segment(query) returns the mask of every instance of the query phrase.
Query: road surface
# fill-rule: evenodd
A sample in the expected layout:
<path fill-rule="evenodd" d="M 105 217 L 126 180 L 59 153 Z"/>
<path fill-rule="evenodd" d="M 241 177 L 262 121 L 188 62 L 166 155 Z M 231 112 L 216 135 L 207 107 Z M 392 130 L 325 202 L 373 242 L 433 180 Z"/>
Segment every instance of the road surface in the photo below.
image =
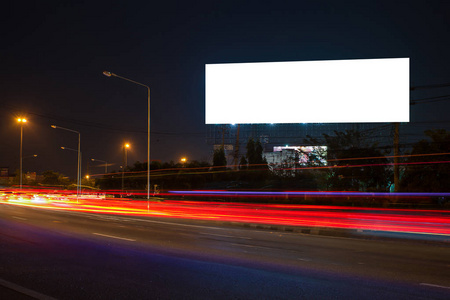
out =
<path fill-rule="evenodd" d="M 26 299 L 262 299 L 450 299 L 450 248 L 448 244 L 438 244 L 419 241 L 386 241 L 317 236 L 228 225 L 210 221 L 190 220 L 59 211 L 0 204 L 0 295 L 17 298 L 19 294 Z"/>

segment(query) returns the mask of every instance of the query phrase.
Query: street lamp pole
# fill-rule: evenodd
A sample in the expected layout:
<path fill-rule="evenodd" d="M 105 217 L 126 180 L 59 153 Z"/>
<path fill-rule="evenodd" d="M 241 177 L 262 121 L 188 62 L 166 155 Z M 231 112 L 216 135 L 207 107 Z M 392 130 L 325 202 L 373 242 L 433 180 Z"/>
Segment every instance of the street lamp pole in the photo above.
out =
<path fill-rule="evenodd" d="M 22 186 L 23 174 L 22 176 L 23 160 L 22 162 L 23 158 L 23 125 L 21 121 L 21 128 L 20 145 L 20 178 L 19 176 L 20 184 L 20 188 L 22 191 Z"/>
<path fill-rule="evenodd" d="M 75 151 L 73 152 L 78 152 L 78 156 L 80 161 L 81 161 L 82 155 L 82 154 L 79 150 L 78 148 L 78 150 L 66 147 L 61 147 L 61 149 L 66 150 Z M 80 176 L 77 178 L 77 182 L 78 180 L 79 178 L 80 183 L 81 183 L 81 166 L 79 165 Z M 80 195 L 81 193 L 81 185 L 82 184 L 78 184 L 79 189 L 80 191 Z M 78 187 L 77 189 L 77 204 L 78 202 Z"/>
<path fill-rule="evenodd" d="M 20 175 L 19 182 L 20 190 L 22 190 L 22 166 L 23 154 L 22 156 L 23 150 L 22 152 L 23 146 L 23 123 L 25 123 L 28 121 L 24 118 L 18 118 L 17 120 L 20 124 L 21 128 L 20 143 Z"/>
<path fill-rule="evenodd" d="M 78 155 L 77 174 L 77 203 L 78 201 L 79 196 L 81 189 L 81 184 L 80 186 L 81 180 L 81 152 L 80 150 L 81 136 L 80 132 L 62 127 L 54 125 L 51 125 L 52 128 L 60 129 L 76 133 L 78 134 L 78 151 L 77 149 Z M 67 149 L 69 148 L 64 148 Z"/>
<path fill-rule="evenodd" d="M 77 150 L 70 148 L 65 147 L 61 147 L 61 149 L 66 150 L 75 151 L 73 152 L 78 152 L 78 157 L 81 162 L 81 155 L 80 148 L 77 149 L 79 150 Z M 80 180 L 80 183 L 81 183 L 81 167 L 82 166 L 78 165 L 79 169 L 78 170 L 80 171 L 80 175 L 78 176 L 77 181 Z M 78 187 L 80 191 L 80 195 L 81 193 L 81 184 L 79 184 L 78 183 L 77 192 L 77 204 L 78 202 Z"/>
<path fill-rule="evenodd" d="M 124 154 L 123 160 L 122 175 L 122 193 L 121 197 L 123 197 L 124 189 L 124 175 L 125 169 L 127 166 L 127 149 L 131 146 L 127 143 L 126 142 L 123 146 L 123 156 Z"/>
<path fill-rule="evenodd" d="M 103 74 L 108 77 L 116 77 L 133 83 L 139 85 L 146 87 L 148 91 L 148 130 L 147 157 L 148 164 L 147 169 L 147 199 L 148 201 L 150 197 L 150 90 L 149 86 L 143 84 L 138 82 L 118 75 L 111 72 L 105 71 L 103 71 Z M 147 208 L 149 209 L 149 203 L 147 200 Z"/>

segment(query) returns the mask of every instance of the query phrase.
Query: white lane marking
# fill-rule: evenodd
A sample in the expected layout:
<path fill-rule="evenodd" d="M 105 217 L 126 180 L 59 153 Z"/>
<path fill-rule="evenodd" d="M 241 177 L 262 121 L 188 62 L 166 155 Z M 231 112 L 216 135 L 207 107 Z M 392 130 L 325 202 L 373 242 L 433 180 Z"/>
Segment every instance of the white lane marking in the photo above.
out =
<path fill-rule="evenodd" d="M 176 223 L 160 221 L 153 220 L 149 220 L 137 218 L 117 217 L 117 221 L 124 221 L 137 222 L 135 221 L 160 224 L 171 225 L 187 227 L 200 228 L 206 229 L 227 230 L 227 228 L 223 228 L 210 226 L 195 225 L 189 224 Z M 85 216 L 90 213 L 67 212 L 63 212 L 65 213 L 74 215 L 79 216 Z M 107 219 L 103 216 L 93 215 L 91 212 L 91 219 L 103 219 L 101 218 Z M 263 232 L 265 231 L 260 231 Z"/>
<path fill-rule="evenodd" d="M 26 220 L 28 219 L 21 217 L 13 216 L 11 217 L 17 219 L 22 220 Z"/>
<path fill-rule="evenodd" d="M 434 284 L 424 283 L 420 283 L 420 285 L 435 287 L 447 289 L 450 289 L 450 287 L 448 286 L 443 286 Z"/>
<path fill-rule="evenodd" d="M 197 228 L 222 230 L 226 230 L 228 229 L 224 228 L 209 226 L 196 225 L 188 224 L 176 223 L 160 221 L 150 220 L 141 219 L 137 219 L 123 218 L 124 220 L 137 221 L 152 223 L 162 224 L 169 225 L 181 226 L 186 227 L 190 227 Z"/>
<path fill-rule="evenodd" d="M 299 258 L 296 259 L 302 261 L 307 261 L 307 262 L 311 261 L 311 259 Z"/>
<path fill-rule="evenodd" d="M 14 290 L 18 292 L 36 299 L 45 300 L 55 300 L 57 299 L 40 293 L 21 286 L 11 282 L 1 279 L 0 280 L 0 285 L 1 285 L 7 288 Z"/>
<path fill-rule="evenodd" d="M 206 235 L 221 237 L 234 238 L 247 239 L 249 240 L 253 238 L 239 236 L 225 235 L 219 234 L 205 233 L 201 233 L 199 234 Z"/>
<path fill-rule="evenodd" d="M 272 250 L 276 248 L 271 247 L 260 246 L 254 245 L 241 244 L 235 243 L 231 243 L 231 245 L 246 247 L 251 248 L 257 248 L 266 249 L 270 249 Z"/>
<path fill-rule="evenodd" d="M 126 238 L 120 237 L 108 235 L 99 233 L 94 233 L 96 232 L 92 233 L 95 235 L 107 237 L 112 238 L 124 240 L 131 241 L 135 241 L 137 240 Z"/>

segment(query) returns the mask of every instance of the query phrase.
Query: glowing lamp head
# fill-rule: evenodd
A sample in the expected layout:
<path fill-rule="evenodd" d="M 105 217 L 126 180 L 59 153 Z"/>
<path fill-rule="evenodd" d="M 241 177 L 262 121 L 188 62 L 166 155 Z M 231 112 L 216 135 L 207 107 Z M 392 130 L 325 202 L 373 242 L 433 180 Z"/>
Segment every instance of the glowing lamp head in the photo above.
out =
<path fill-rule="evenodd" d="M 181 157 L 181 162 L 185 163 L 187 160 L 186 156 L 185 158 L 184 156 L 182 159 Z"/>
<path fill-rule="evenodd" d="M 56 128 L 56 125 L 51 125 L 52 128 Z"/>
<path fill-rule="evenodd" d="M 89 179 L 90 176 L 88 175 L 84 176 L 87 178 L 85 179 Z"/>
<path fill-rule="evenodd" d="M 129 148 L 130 146 L 131 145 L 127 143 L 123 146 L 125 146 L 125 148 Z"/>
<path fill-rule="evenodd" d="M 108 76 L 106 77 L 111 77 L 112 75 L 112 73 L 108 71 L 103 71 L 103 75 Z"/>
<path fill-rule="evenodd" d="M 25 123 L 28 121 L 24 118 L 18 118 L 17 121 L 21 123 Z"/>

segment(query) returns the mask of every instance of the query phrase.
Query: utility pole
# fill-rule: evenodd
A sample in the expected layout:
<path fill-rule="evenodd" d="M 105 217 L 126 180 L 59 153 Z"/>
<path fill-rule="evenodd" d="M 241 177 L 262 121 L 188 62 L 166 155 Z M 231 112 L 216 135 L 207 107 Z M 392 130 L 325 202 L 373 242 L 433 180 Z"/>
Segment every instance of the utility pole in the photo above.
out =
<path fill-rule="evenodd" d="M 399 127 L 400 123 L 396 122 L 397 123 L 394 123 L 395 128 L 394 129 L 394 192 L 398 192 L 399 190 L 399 167 L 398 163 L 399 151 Z"/>
<path fill-rule="evenodd" d="M 399 127 L 400 123 L 395 121 L 394 126 L 394 192 L 398 192 L 399 190 L 399 164 L 398 166 L 399 158 L 398 160 L 399 152 Z M 421 86 L 410 87 L 410 91 L 425 89 L 440 88 L 449 87 L 450 83 L 446 83 L 444 84 L 425 85 Z"/>
<path fill-rule="evenodd" d="M 234 165 L 236 170 L 238 169 L 239 159 L 239 140 L 240 128 L 240 124 L 237 125 L 236 143 L 234 157 Z"/>
<path fill-rule="evenodd" d="M 399 148 L 399 127 L 400 123 L 396 122 L 397 123 L 394 123 L 395 128 L 394 129 L 394 192 L 398 192 L 399 190 L 399 168 L 398 164 Z M 410 87 L 410 91 L 414 91 L 418 90 L 427 89 L 441 88 L 450 87 L 450 83 L 446 83 L 444 84 L 439 84 L 427 85 Z"/>
<path fill-rule="evenodd" d="M 222 140 L 221 147 L 224 148 L 225 133 L 225 129 L 226 129 L 225 125 L 222 125 Z"/>

